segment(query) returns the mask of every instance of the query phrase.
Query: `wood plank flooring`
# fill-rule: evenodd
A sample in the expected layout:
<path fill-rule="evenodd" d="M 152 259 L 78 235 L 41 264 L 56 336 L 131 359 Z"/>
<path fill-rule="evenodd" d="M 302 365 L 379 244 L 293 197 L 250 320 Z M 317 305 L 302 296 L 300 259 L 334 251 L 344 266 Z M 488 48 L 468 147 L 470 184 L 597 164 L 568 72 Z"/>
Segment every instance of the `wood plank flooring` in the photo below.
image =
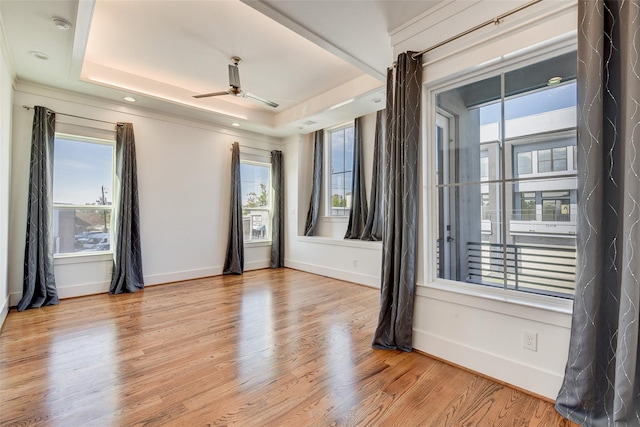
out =
<path fill-rule="evenodd" d="M 0 425 L 93 426 L 371 426 L 573 426 L 557 414 L 550 403 L 417 353 L 372 350 L 370 345 L 377 318 L 380 293 L 376 290 L 289 269 L 251 271 L 241 276 L 215 277 L 146 288 L 139 293 L 115 296 L 100 295 L 64 300 L 60 305 L 18 313 L 12 309 L 0 334 Z"/>

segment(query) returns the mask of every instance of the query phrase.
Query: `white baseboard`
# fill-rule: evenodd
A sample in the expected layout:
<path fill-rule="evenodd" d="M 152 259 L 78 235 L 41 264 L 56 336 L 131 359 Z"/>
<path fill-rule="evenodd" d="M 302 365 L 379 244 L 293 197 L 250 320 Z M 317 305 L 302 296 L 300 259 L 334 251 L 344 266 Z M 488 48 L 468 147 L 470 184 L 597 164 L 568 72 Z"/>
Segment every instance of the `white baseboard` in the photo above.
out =
<path fill-rule="evenodd" d="M 144 275 L 145 286 L 151 286 L 169 283 L 214 276 L 218 276 L 223 274 L 223 266 L 217 266 L 208 268 L 189 270 L 151 275 Z M 244 271 L 249 271 L 259 269 L 268 268 L 270 265 L 270 260 L 262 260 L 250 262 L 245 262 Z"/>
<path fill-rule="evenodd" d="M 150 275 L 144 275 L 145 286 L 151 286 L 206 277 L 217 276 L 223 274 L 223 266 L 216 266 L 216 267 Z M 99 294 L 108 292 L 110 284 L 109 282 L 97 282 L 84 284 L 67 286 L 58 286 L 57 291 L 60 299 Z M 262 260 L 245 263 L 245 271 L 268 268 L 270 264 L 270 260 Z M 19 302 L 22 296 L 22 292 L 14 292 L 9 294 L 9 299 L 6 304 L 6 312 L 10 306 L 16 306 Z"/>
<path fill-rule="evenodd" d="M 223 266 L 216 266 L 207 268 L 188 270 L 150 275 L 144 275 L 145 286 L 150 286 L 169 283 L 201 278 L 206 277 L 221 275 L 223 270 Z"/>
<path fill-rule="evenodd" d="M 57 286 L 58 298 L 63 299 L 105 293 L 109 291 L 110 282 L 97 282 L 93 283 L 65 286 Z M 22 296 L 22 292 L 11 292 L 9 300 L 10 306 L 17 306 Z"/>
<path fill-rule="evenodd" d="M 512 385 L 550 399 L 555 400 L 563 379 L 563 374 L 551 372 L 547 370 L 524 364 L 516 360 L 510 359 L 475 348 L 438 336 L 414 329 L 413 334 L 413 347 L 417 350 L 472 370 L 486 376 Z"/>
<path fill-rule="evenodd" d="M 10 305 L 9 304 L 9 298 L 6 298 L 3 305 L 2 305 L 0 313 L 0 330 L 1 330 L 7 317 Z"/>
<path fill-rule="evenodd" d="M 364 285 L 379 289 L 380 285 L 380 277 L 378 276 L 337 269 L 315 264 L 301 262 L 285 259 L 285 266 L 298 270 L 346 281 Z"/>

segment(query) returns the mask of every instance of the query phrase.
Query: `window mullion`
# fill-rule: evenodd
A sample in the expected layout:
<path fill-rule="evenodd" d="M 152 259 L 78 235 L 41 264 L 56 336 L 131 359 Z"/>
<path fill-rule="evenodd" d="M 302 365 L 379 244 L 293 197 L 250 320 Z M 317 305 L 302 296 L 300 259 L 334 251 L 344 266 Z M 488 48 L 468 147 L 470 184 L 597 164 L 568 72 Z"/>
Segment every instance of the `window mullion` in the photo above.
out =
<path fill-rule="evenodd" d="M 503 266 L 503 286 L 505 290 L 508 288 L 508 267 L 507 234 L 507 224 L 506 193 L 506 185 L 505 181 L 506 165 L 506 154 L 505 139 L 506 131 L 505 108 L 505 73 L 501 73 L 500 80 L 501 113 L 500 120 L 500 161 L 501 159 L 500 173 L 501 183 L 500 181 L 501 195 L 501 199 L 500 203 L 501 209 L 501 226 L 502 244 Z"/>

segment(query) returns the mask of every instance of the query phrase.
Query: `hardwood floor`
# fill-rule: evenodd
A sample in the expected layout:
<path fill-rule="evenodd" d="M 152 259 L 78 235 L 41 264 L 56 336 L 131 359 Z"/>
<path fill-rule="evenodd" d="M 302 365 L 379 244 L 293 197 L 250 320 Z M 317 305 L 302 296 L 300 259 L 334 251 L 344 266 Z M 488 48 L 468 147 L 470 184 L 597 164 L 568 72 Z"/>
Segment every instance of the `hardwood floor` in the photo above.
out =
<path fill-rule="evenodd" d="M 242 276 L 215 277 L 146 288 L 139 293 L 116 296 L 100 295 L 65 300 L 58 306 L 18 313 L 12 308 L 0 335 L 0 425 L 101 426 L 211 425 L 268 426 L 566 426 L 573 425 L 558 415 L 549 403 L 417 353 L 372 350 L 370 344 L 377 319 L 379 291 L 290 269 L 250 271 Z"/>

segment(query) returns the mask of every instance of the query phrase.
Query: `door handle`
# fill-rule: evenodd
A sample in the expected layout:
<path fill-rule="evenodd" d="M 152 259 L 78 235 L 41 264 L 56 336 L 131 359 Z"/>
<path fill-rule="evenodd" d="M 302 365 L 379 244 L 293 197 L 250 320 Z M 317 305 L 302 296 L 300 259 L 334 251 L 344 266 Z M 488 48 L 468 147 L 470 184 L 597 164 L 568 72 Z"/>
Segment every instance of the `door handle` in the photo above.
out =
<path fill-rule="evenodd" d="M 447 237 L 447 242 L 451 242 L 455 240 L 451 237 L 449 236 L 448 236 Z"/>

